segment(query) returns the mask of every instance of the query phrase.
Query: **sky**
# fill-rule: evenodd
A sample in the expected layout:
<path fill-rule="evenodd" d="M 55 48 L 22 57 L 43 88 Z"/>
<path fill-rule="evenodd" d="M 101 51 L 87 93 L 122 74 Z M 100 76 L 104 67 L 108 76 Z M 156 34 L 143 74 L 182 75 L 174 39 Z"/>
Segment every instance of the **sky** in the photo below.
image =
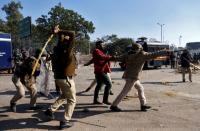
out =
<path fill-rule="evenodd" d="M 58 4 L 60 2 L 65 9 L 70 9 L 76 12 L 89 21 L 92 21 L 96 29 L 94 33 L 90 35 L 91 40 L 95 40 L 104 36 L 109 35 L 116 34 L 120 38 L 132 38 L 135 40 L 139 37 L 144 36 L 148 38 L 154 38 L 161 41 L 161 26 L 156 23 L 160 23 L 162 25 L 163 37 L 164 41 L 170 44 L 175 44 L 176 46 L 180 46 L 184 47 L 187 42 L 193 42 L 200 41 L 200 4 L 200 0 L 20 0 L 23 7 L 21 11 L 24 17 L 31 16 L 34 24 L 36 19 L 42 15 L 47 15 L 51 8 Z M 0 8 L 4 5 L 9 3 L 12 0 L 0 0 Z M 5 20 L 5 12 L 0 10 L 0 18 Z"/>

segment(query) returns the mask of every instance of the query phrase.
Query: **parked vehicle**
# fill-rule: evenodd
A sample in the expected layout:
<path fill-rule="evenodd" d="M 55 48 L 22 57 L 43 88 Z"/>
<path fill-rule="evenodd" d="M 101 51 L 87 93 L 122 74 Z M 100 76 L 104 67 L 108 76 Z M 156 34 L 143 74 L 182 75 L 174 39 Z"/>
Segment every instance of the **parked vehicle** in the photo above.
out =
<path fill-rule="evenodd" d="M 141 40 L 140 38 L 137 42 L 136 40 L 136 43 L 141 44 L 143 46 L 143 50 L 147 52 L 153 52 L 165 49 L 169 49 L 169 45 L 163 43 L 157 42 L 152 42 L 144 41 L 144 39 Z M 163 65 L 168 65 L 169 63 L 169 56 L 160 56 L 162 57 L 158 57 L 156 58 L 145 62 L 144 67 L 143 69 L 154 68 L 159 68 Z M 120 63 L 119 64 L 122 70 L 123 68 L 123 71 L 126 67 L 126 63 L 122 62 Z M 132 45 L 128 46 L 127 47 L 125 50 L 125 52 L 129 52 L 130 49 L 131 51 L 131 46 Z"/>
<path fill-rule="evenodd" d="M 147 62 L 149 68 L 159 68 L 163 65 L 169 65 L 170 62 L 168 61 L 170 60 L 169 57 L 170 56 L 162 56 L 158 57 Z M 169 49 L 169 45 L 168 45 L 161 43 L 148 43 L 148 52 L 153 52 L 165 49 Z"/>
<path fill-rule="evenodd" d="M 9 74 L 10 72 L 11 74 L 13 66 L 12 61 L 12 50 L 11 35 L 8 33 L 0 33 L 0 71 L 5 70 L 7 70 Z"/>

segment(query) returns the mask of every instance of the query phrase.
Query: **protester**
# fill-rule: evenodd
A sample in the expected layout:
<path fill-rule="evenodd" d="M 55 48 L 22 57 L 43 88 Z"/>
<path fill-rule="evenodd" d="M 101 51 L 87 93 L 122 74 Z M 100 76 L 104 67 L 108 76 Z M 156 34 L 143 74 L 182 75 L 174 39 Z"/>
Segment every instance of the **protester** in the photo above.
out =
<path fill-rule="evenodd" d="M 74 125 L 70 122 L 76 103 L 76 92 L 74 80 L 73 78 L 75 74 L 76 65 L 76 61 L 74 49 L 75 45 L 75 35 L 74 31 L 60 30 L 58 26 L 57 25 L 54 29 L 54 33 L 59 35 L 58 36 L 58 42 L 56 46 L 54 48 L 54 53 L 52 58 L 54 75 L 56 84 L 58 85 L 61 90 L 61 94 L 55 102 L 45 111 L 45 115 L 49 117 L 50 119 L 54 119 L 55 118 L 54 114 L 59 108 L 61 106 L 66 102 L 65 111 L 63 120 L 60 121 L 60 129 L 67 128 L 68 128 Z"/>
<path fill-rule="evenodd" d="M 111 105 L 110 108 L 112 111 L 116 111 L 118 112 L 122 110 L 118 107 L 118 105 L 131 89 L 133 86 L 137 89 L 138 93 L 138 97 L 140 101 L 141 112 L 142 111 L 147 111 L 147 109 L 152 108 L 146 104 L 146 98 L 144 93 L 144 89 L 141 83 L 140 82 L 139 77 L 143 67 L 145 61 L 155 58 L 162 55 L 167 54 L 166 51 L 162 51 L 150 53 L 143 51 L 143 49 L 141 45 L 139 44 L 134 44 L 136 43 L 132 44 L 132 52 L 129 52 L 129 53 L 115 58 L 116 60 L 123 61 L 125 60 L 127 64 L 127 67 L 123 75 L 123 77 L 126 81 L 125 85 L 121 92 L 120 93 Z"/>
<path fill-rule="evenodd" d="M 97 80 L 97 84 L 95 88 L 94 95 L 93 103 L 96 104 L 102 104 L 99 100 L 99 92 L 101 88 L 101 87 L 104 83 L 106 85 L 105 88 L 103 98 L 103 103 L 109 105 L 111 104 L 108 100 L 109 95 L 112 84 L 111 85 L 111 80 L 109 78 L 108 73 L 112 72 L 111 71 L 109 63 L 109 61 L 112 57 L 108 55 L 105 55 L 103 48 L 103 42 L 101 41 L 97 41 L 96 43 L 96 47 L 94 51 L 93 52 L 94 71 L 96 82 Z"/>
<path fill-rule="evenodd" d="M 97 84 L 96 79 L 94 79 L 89 86 L 85 91 L 86 92 L 87 92 L 93 88 L 94 87 L 95 87 L 96 82 Z M 84 64 L 84 66 L 88 66 L 93 63 L 93 59 L 91 59 L 91 60 Z M 110 73 L 107 73 L 108 76 L 111 82 L 112 84 L 112 82 L 111 78 Z M 114 92 L 113 94 L 112 89 L 110 89 L 110 95 L 114 95 Z M 109 65 L 110 67 L 110 64 Z"/>
<path fill-rule="evenodd" d="M 45 50 L 41 57 L 41 61 L 40 74 L 37 78 L 37 82 L 36 83 L 40 90 L 39 90 L 42 95 L 48 96 L 50 92 L 51 86 L 52 88 L 51 81 L 52 81 L 51 78 L 52 74 L 51 71 L 52 73 L 51 60 L 50 61 L 49 56 L 46 50 Z"/>
<path fill-rule="evenodd" d="M 170 58 L 171 69 L 174 69 L 175 67 L 176 57 L 173 51 L 172 53 L 171 51 Z"/>
<path fill-rule="evenodd" d="M 30 103 L 30 109 L 33 110 L 41 109 L 41 106 L 36 106 L 37 93 L 37 89 L 35 85 L 36 81 L 36 77 L 38 76 L 40 72 L 39 67 L 40 69 L 40 64 L 38 64 L 38 65 L 35 72 L 32 77 L 32 67 L 34 66 L 36 59 L 35 57 L 31 56 L 29 56 L 29 52 L 27 51 L 23 51 L 22 53 L 23 59 L 22 63 L 17 66 L 13 75 L 12 80 L 13 82 L 16 87 L 17 91 L 13 98 L 10 101 L 10 107 L 13 112 L 16 112 L 16 105 L 17 101 L 21 99 L 21 98 L 25 96 L 25 87 L 27 88 L 31 96 Z M 38 55 L 39 54 L 36 54 L 36 58 Z"/>
<path fill-rule="evenodd" d="M 15 70 L 17 66 L 21 64 L 22 60 L 21 62 L 22 58 L 22 54 L 20 50 L 21 49 L 16 49 L 13 53 L 14 66 L 13 71 Z"/>
<path fill-rule="evenodd" d="M 185 82 L 185 74 L 187 70 L 189 74 L 189 81 L 192 82 L 192 73 L 190 65 L 190 62 L 192 62 L 192 58 L 188 51 L 186 50 L 187 49 L 183 50 L 183 52 L 180 57 L 181 66 L 182 76 L 182 81 Z"/>

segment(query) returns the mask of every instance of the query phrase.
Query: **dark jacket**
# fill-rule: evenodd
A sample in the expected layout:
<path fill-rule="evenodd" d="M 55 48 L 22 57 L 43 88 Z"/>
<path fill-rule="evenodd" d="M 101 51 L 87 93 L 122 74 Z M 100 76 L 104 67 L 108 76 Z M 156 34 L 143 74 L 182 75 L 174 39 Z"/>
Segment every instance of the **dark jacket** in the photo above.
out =
<path fill-rule="evenodd" d="M 188 68 L 190 67 L 190 62 L 192 62 L 192 59 L 190 54 L 188 53 L 190 52 L 183 52 L 180 57 L 181 67 Z"/>
<path fill-rule="evenodd" d="M 39 77 L 40 71 L 40 65 L 41 61 L 40 60 L 33 75 L 33 77 L 31 77 L 32 71 L 36 61 L 36 58 L 32 56 L 27 58 L 21 63 L 23 64 L 18 65 L 15 70 L 14 75 L 15 76 L 19 77 L 22 83 L 25 84 L 25 79 L 29 79 L 34 78 L 31 82 L 33 83 L 37 82 L 35 80 L 38 75 Z"/>
<path fill-rule="evenodd" d="M 56 79 L 63 79 L 67 77 L 68 76 L 74 76 L 75 74 L 76 64 L 76 60 L 74 52 L 75 44 L 75 32 L 71 31 L 61 30 L 58 34 L 58 42 L 57 46 L 54 47 L 54 52 L 52 56 L 52 62 L 53 66 L 54 76 Z M 66 38 L 69 37 L 69 39 Z"/>

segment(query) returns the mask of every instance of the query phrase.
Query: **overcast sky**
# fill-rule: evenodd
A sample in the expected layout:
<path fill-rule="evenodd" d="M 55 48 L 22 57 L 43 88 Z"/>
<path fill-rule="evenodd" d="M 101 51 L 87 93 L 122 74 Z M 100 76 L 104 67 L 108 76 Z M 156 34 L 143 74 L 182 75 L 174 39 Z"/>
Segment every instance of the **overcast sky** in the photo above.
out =
<path fill-rule="evenodd" d="M 181 41 L 181 46 L 185 46 L 186 42 L 200 41 L 200 0 L 20 0 L 23 7 L 22 13 L 24 17 L 31 16 L 33 22 L 42 15 L 47 15 L 51 8 L 61 2 L 64 7 L 75 11 L 81 15 L 89 21 L 93 21 L 95 28 L 96 26 L 95 32 L 91 35 L 91 39 L 94 40 L 103 36 L 108 35 L 115 34 L 119 37 L 127 37 L 135 39 L 139 37 L 144 36 L 150 38 L 155 38 L 160 41 L 161 37 L 161 27 L 156 23 L 164 24 L 163 29 L 164 36 L 164 40 L 174 44 L 179 45 L 179 38 Z M 0 9 L 4 5 L 10 2 L 10 0 L 0 0 Z M 5 19 L 5 13 L 0 10 L 0 18 Z"/>

